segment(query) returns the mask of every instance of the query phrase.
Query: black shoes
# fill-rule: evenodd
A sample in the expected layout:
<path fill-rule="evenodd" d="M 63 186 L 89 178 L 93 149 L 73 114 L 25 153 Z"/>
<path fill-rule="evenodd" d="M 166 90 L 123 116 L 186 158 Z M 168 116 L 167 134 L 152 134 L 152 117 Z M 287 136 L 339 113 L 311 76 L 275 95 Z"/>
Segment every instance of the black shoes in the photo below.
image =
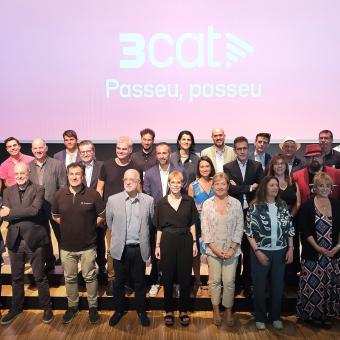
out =
<path fill-rule="evenodd" d="M 92 324 L 97 324 L 99 322 L 100 318 L 100 316 L 96 307 L 92 307 L 90 308 L 89 309 L 89 322 Z"/>
<path fill-rule="evenodd" d="M 146 312 L 139 312 L 141 313 L 137 313 L 140 320 L 142 326 L 146 327 L 150 326 L 150 319 L 148 317 Z"/>
<path fill-rule="evenodd" d="M 2 318 L 0 324 L 5 325 L 9 324 L 15 320 L 15 319 L 22 311 L 11 310 L 3 317 Z"/>
<path fill-rule="evenodd" d="M 67 324 L 71 322 L 72 320 L 79 312 L 78 308 L 73 307 L 69 307 L 63 316 L 63 323 Z"/>
<path fill-rule="evenodd" d="M 109 321 L 109 325 L 113 327 L 114 326 L 116 325 L 125 314 L 125 312 L 120 312 L 116 311 L 111 317 Z"/>
<path fill-rule="evenodd" d="M 52 321 L 54 317 L 53 313 L 51 309 L 47 309 L 45 310 L 44 311 L 42 321 L 47 324 L 51 322 Z"/>

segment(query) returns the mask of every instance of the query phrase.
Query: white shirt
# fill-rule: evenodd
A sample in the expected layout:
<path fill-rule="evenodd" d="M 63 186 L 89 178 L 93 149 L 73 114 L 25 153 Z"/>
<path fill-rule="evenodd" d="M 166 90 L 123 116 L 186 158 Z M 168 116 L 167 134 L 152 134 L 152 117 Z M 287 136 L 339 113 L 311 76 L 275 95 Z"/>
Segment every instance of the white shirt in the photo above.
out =
<path fill-rule="evenodd" d="M 265 152 L 261 153 L 263 154 L 258 154 L 256 151 L 255 149 L 254 155 L 254 159 L 262 164 L 263 171 L 265 168 Z"/>
<path fill-rule="evenodd" d="M 168 179 L 169 175 L 170 163 L 167 169 L 168 170 L 164 170 L 159 166 L 160 175 L 161 179 L 162 187 L 162 191 L 163 197 L 166 196 L 168 189 Z"/>
<path fill-rule="evenodd" d="M 87 187 L 90 187 L 91 181 L 93 170 L 94 161 L 93 159 L 90 163 L 85 165 L 85 176 Z"/>
<path fill-rule="evenodd" d="M 216 149 L 216 172 L 223 172 L 224 158 L 224 149 L 221 151 L 220 151 Z"/>
<path fill-rule="evenodd" d="M 66 149 L 65 165 L 66 167 L 70 164 L 74 162 L 76 162 L 77 156 L 77 152 L 73 153 L 75 154 L 70 154 Z"/>
<path fill-rule="evenodd" d="M 247 161 L 244 163 L 240 162 L 237 158 L 237 162 L 239 166 L 242 176 L 243 182 L 245 179 L 246 169 L 247 165 Z M 243 209 L 247 209 L 248 208 L 248 204 L 246 199 L 246 195 L 244 193 L 243 198 Z"/>
<path fill-rule="evenodd" d="M 284 248 L 276 245 L 278 237 L 278 220 L 277 213 L 278 209 L 275 202 L 273 203 L 267 203 L 269 211 L 269 214 L 271 226 L 271 246 L 269 249 L 268 247 L 262 249 L 269 250 L 279 250 Z"/>

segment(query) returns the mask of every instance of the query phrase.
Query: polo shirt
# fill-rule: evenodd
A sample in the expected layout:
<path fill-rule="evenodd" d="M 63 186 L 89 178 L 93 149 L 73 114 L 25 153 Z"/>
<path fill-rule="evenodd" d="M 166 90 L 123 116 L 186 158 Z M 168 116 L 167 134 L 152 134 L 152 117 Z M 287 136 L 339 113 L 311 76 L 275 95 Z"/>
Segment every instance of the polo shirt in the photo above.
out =
<path fill-rule="evenodd" d="M 60 228 L 61 234 L 61 249 L 74 252 L 82 251 L 96 247 L 97 227 L 97 216 L 105 217 L 105 205 L 99 193 L 94 189 L 82 185 L 82 190 L 74 195 L 68 188 L 63 188 L 56 192 L 52 208 L 52 216 L 61 218 Z"/>
<path fill-rule="evenodd" d="M 131 159 L 140 170 L 144 172 L 143 173 L 144 175 L 145 171 L 157 164 L 156 152 L 156 148 L 153 146 L 149 153 L 145 153 L 142 148 L 131 155 Z"/>

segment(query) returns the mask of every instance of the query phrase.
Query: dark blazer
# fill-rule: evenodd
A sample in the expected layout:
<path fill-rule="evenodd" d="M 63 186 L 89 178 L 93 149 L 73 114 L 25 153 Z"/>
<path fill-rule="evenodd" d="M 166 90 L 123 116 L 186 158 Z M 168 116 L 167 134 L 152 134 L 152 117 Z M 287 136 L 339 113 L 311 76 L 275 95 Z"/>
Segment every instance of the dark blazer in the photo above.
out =
<path fill-rule="evenodd" d="M 311 246 L 307 240 L 308 236 L 313 236 L 316 241 L 315 218 L 315 211 L 314 198 L 308 200 L 301 206 L 298 217 L 298 228 L 301 236 L 301 240 L 302 248 L 301 258 L 308 260 L 317 260 L 319 253 Z M 332 211 L 332 243 L 333 247 L 338 244 L 339 240 L 340 226 L 340 201 L 330 198 Z M 340 257 L 340 251 L 335 255 L 335 259 Z"/>
<path fill-rule="evenodd" d="M 266 153 L 265 154 L 265 168 L 267 167 L 272 157 L 270 154 Z M 254 153 L 255 151 L 251 152 L 249 154 L 249 159 L 254 160 L 255 160 L 255 156 Z"/>
<path fill-rule="evenodd" d="M 65 165 L 66 155 L 66 149 L 64 149 L 54 154 L 53 157 L 55 159 L 57 159 L 63 162 L 64 166 Z M 80 158 L 79 151 L 78 151 L 76 159 L 76 162 L 79 162 L 80 160 Z"/>
<path fill-rule="evenodd" d="M 305 162 L 300 159 L 296 157 L 295 157 L 293 161 L 293 163 L 292 168 L 290 173 L 291 175 L 295 172 L 299 170 L 304 168 L 305 166 Z"/>
<path fill-rule="evenodd" d="M 10 213 L 5 219 L 9 222 L 6 243 L 8 249 L 13 250 L 20 230 L 21 235 L 30 249 L 34 251 L 39 247 L 41 247 L 49 243 L 49 239 L 45 228 L 42 224 L 42 219 L 41 212 L 44 199 L 44 188 L 29 181 L 21 202 L 19 194 L 19 188 L 17 184 L 7 188 L 4 192 L 3 205 L 6 206 L 10 209 Z"/>
<path fill-rule="evenodd" d="M 156 165 L 149 169 L 145 172 L 143 187 L 143 192 L 154 198 L 155 203 L 157 206 L 157 204 L 163 197 L 162 186 L 159 168 L 159 164 L 156 164 Z M 185 177 L 184 180 L 184 188 L 187 187 L 187 181 L 182 167 L 179 167 L 175 165 L 170 163 L 170 167 L 169 171 L 171 174 L 171 172 L 176 170 L 182 172 L 183 176 Z"/>
<path fill-rule="evenodd" d="M 88 187 L 95 189 L 96 189 L 98 180 L 100 173 L 102 167 L 104 162 L 100 161 L 99 161 L 95 159 L 94 161 L 93 170 L 91 178 L 90 186 Z M 86 180 L 84 177 L 84 184 L 87 185 Z"/>
<path fill-rule="evenodd" d="M 234 181 L 237 185 L 230 185 L 229 190 L 229 194 L 239 200 L 242 205 L 243 201 L 243 196 L 245 193 L 248 204 L 253 200 L 255 192 L 250 190 L 250 186 L 254 183 L 259 183 L 263 176 L 263 171 L 261 163 L 250 159 L 248 159 L 246 167 L 245 179 L 243 180 L 241 171 L 239 166 L 237 160 L 231 162 L 224 165 L 223 168 L 224 172 L 228 175 L 229 179 Z"/>

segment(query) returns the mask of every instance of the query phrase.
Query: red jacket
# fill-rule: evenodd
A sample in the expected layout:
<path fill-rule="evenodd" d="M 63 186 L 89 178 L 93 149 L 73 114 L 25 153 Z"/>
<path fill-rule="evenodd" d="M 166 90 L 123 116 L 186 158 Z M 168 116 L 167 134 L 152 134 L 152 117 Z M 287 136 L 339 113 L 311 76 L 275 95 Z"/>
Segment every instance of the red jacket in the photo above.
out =
<path fill-rule="evenodd" d="M 300 192 L 301 198 L 301 203 L 306 202 L 310 197 L 310 192 L 309 179 L 308 168 L 304 168 L 293 173 L 293 180 L 298 184 Z M 324 166 L 323 172 L 329 174 L 333 181 L 333 187 L 332 192 L 330 196 L 336 199 L 340 199 L 340 170 L 330 167 Z"/>

